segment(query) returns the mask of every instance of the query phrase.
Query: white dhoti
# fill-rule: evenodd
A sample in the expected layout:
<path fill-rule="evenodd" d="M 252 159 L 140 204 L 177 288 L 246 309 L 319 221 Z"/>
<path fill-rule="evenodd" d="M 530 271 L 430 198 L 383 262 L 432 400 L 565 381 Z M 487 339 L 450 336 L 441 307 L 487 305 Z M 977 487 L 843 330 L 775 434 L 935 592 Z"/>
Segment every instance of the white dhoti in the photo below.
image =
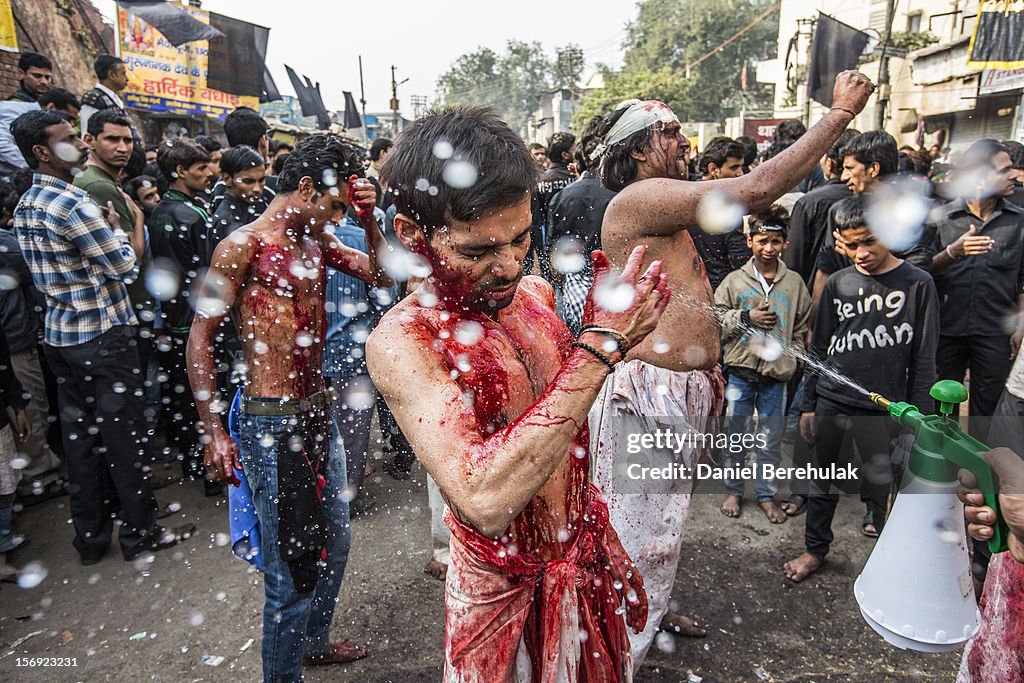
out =
<path fill-rule="evenodd" d="M 649 602 L 649 614 L 646 627 L 640 635 L 629 632 L 634 670 L 639 667 L 652 643 L 662 618 L 666 615 L 679 562 L 682 537 L 692 489 L 680 493 L 618 492 L 613 484 L 616 445 L 623 446 L 623 428 L 631 429 L 622 418 L 630 416 L 644 417 L 647 425 L 669 427 L 678 433 L 683 423 L 694 433 L 711 434 L 717 432 L 722 403 L 724 384 L 720 370 L 676 372 L 635 360 L 617 366 L 615 372 L 608 377 L 589 415 L 593 480 L 600 489 L 609 507 L 610 522 L 643 578 Z M 678 463 L 691 468 L 704 453 L 695 447 L 678 452 Z M 659 425 L 658 417 L 674 418 Z"/>

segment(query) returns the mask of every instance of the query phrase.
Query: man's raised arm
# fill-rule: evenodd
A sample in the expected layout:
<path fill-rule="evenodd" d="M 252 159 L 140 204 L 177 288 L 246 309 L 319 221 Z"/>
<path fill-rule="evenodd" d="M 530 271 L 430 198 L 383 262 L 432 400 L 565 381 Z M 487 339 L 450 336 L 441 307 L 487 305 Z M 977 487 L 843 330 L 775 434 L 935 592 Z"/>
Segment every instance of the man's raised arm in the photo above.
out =
<path fill-rule="evenodd" d="M 604 224 L 630 235 L 668 235 L 698 224 L 697 213 L 701 200 L 708 194 L 721 191 L 729 201 L 742 205 L 748 213 L 765 209 L 780 197 L 794 188 L 811 170 L 865 105 L 874 88 L 869 78 L 855 71 L 846 71 L 837 76 L 831 110 L 796 142 L 778 156 L 762 164 L 743 177 L 694 183 L 668 179 L 649 179 L 629 185 L 611 201 Z"/>
<path fill-rule="evenodd" d="M 436 481 L 451 508 L 463 520 L 487 536 L 498 537 L 543 486 L 566 457 L 610 369 L 595 355 L 584 348 L 575 348 L 539 399 L 506 427 L 488 436 L 458 386 L 434 349 L 432 334 L 408 320 L 392 325 L 381 324 L 367 342 L 367 362 L 372 379 L 388 403 L 421 462 Z M 616 361 L 654 329 L 671 295 L 659 261 L 653 262 L 642 278 L 638 278 L 645 247 L 636 247 L 621 277 L 635 288 L 634 304 L 622 313 L 608 313 L 588 302 L 586 322 L 620 331 L 624 349 L 607 355 Z M 610 276 L 607 258 L 595 251 L 596 283 Z M 610 338 L 599 332 L 586 332 L 581 338 L 597 351 Z"/>
<path fill-rule="evenodd" d="M 191 328 L 186 349 L 186 359 L 189 378 L 200 420 L 199 429 L 207 438 L 205 449 L 205 464 L 208 474 L 216 480 L 240 484 L 234 470 L 241 470 L 237 446 L 226 431 L 221 418 L 213 404 L 217 400 L 216 365 L 214 358 L 214 340 L 216 333 L 234 305 L 248 273 L 252 246 L 246 228 L 241 228 L 220 243 L 214 253 L 211 266 L 200 287 L 197 300 L 204 303 L 197 308 Z"/>
<path fill-rule="evenodd" d="M 374 216 L 376 189 L 367 181 L 353 176 L 348 179 L 348 204 L 355 207 L 358 219 L 365 232 L 367 249 L 366 253 L 348 247 L 332 235 L 324 234 L 324 251 L 327 265 L 360 279 L 374 287 L 389 288 L 395 283 L 384 271 L 378 261 L 378 255 L 390 248 Z"/>

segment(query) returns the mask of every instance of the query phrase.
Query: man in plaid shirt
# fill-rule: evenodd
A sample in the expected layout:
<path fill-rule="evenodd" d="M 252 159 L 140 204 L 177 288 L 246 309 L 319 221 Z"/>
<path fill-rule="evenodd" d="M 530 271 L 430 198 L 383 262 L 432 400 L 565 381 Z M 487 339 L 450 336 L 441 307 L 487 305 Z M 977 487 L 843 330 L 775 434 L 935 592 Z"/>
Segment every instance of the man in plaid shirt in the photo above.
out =
<path fill-rule="evenodd" d="M 84 566 L 97 563 L 107 551 L 112 533 L 112 513 L 117 512 L 122 520 L 119 539 L 124 559 L 132 559 L 144 552 L 171 547 L 195 531 L 194 524 L 166 530 L 156 525 L 157 505 L 144 469 L 143 449 L 143 378 L 136 341 L 137 324 L 124 283 L 138 275 L 137 258 L 145 249 L 144 232 L 122 233 L 116 212 L 109 203 L 105 215 L 85 191 L 71 185 L 74 168 L 80 169 L 88 155 L 85 145 L 65 118 L 55 111 L 32 111 L 22 115 L 10 126 L 16 143 L 35 173 L 32 186 L 23 196 L 14 213 L 15 231 L 35 284 L 47 299 L 44 342 L 46 358 L 58 379 L 58 395 L 71 492 L 70 507 L 75 530 L 74 545 Z M 113 482 L 121 508 L 116 511 L 104 491 L 107 479 Z"/>

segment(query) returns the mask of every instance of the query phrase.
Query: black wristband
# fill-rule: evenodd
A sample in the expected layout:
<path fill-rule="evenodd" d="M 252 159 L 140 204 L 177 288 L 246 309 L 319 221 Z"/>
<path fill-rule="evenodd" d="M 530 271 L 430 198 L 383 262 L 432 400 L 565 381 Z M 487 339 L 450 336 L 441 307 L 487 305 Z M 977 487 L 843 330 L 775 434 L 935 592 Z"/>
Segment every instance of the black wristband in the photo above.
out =
<path fill-rule="evenodd" d="M 581 349 L 589 353 L 595 357 L 607 367 L 614 372 L 615 368 L 615 364 L 592 347 L 584 343 L 577 341 L 572 344 L 572 347 Z"/>

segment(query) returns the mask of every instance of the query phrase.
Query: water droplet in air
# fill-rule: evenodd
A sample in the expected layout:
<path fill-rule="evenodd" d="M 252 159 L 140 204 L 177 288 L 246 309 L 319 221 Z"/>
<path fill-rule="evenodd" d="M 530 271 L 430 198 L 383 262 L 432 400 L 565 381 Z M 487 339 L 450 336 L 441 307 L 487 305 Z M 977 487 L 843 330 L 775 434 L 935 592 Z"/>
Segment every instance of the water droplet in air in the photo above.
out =
<path fill-rule="evenodd" d="M 435 157 L 442 160 L 447 160 L 454 154 L 454 148 L 447 140 L 441 139 L 435 142 L 432 148 L 432 151 Z"/>
<path fill-rule="evenodd" d="M 602 281 L 594 290 L 594 300 L 597 305 L 606 311 L 615 313 L 625 311 L 633 304 L 635 297 L 635 291 L 633 286 L 617 278 L 610 278 Z"/>
<path fill-rule="evenodd" d="M 475 345 L 483 338 L 484 332 L 483 326 L 479 322 L 468 320 L 458 322 L 455 328 L 455 339 L 459 344 L 467 346 Z"/>
<path fill-rule="evenodd" d="M 751 336 L 749 343 L 749 349 L 756 355 L 763 360 L 770 362 L 777 360 L 783 355 L 784 347 L 777 337 L 767 334 L 759 333 Z"/>
<path fill-rule="evenodd" d="M 584 242 L 575 236 L 566 235 L 559 238 L 552 247 L 550 256 L 552 268 L 558 272 L 564 274 L 578 273 L 586 267 L 587 258 Z"/>
<path fill-rule="evenodd" d="M 35 561 L 27 563 L 20 571 L 17 581 L 20 588 L 27 589 L 31 589 L 37 587 L 44 581 L 48 574 L 47 568 L 40 562 Z"/>
<path fill-rule="evenodd" d="M 878 239 L 892 251 L 906 251 L 915 246 L 920 240 L 931 205 L 929 198 L 930 188 L 925 179 L 913 177 L 890 184 L 883 184 L 874 192 L 868 194 L 868 205 L 865 211 L 865 219 Z"/>
<path fill-rule="evenodd" d="M 412 278 L 426 278 L 431 274 L 432 270 L 428 260 L 397 245 L 383 251 L 378 254 L 380 264 L 383 270 L 392 278 L 399 281 L 406 281 Z"/>
<path fill-rule="evenodd" d="M 655 647 L 661 652 L 668 654 L 674 653 L 676 646 L 673 636 L 666 632 L 663 631 L 658 633 L 655 639 Z"/>
<path fill-rule="evenodd" d="M 304 331 L 302 331 L 296 334 L 295 341 L 296 345 L 301 348 L 305 348 L 311 346 L 314 340 L 312 335 Z"/>
<path fill-rule="evenodd" d="M 180 285 L 180 279 L 172 263 L 165 259 L 155 259 L 145 273 L 145 285 L 148 292 L 161 301 L 166 301 L 177 295 Z"/>
<path fill-rule="evenodd" d="M 463 160 L 456 160 L 448 162 L 445 167 L 443 173 L 444 182 L 454 189 L 464 189 L 472 186 L 477 181 L 478 175 L 477 169 L 471 162 Z"/>
<path fill-rule="evenodd" d="M 711 192 L 703 197 L 698 208 L 698 223 L 703 231 L 713 234 L 724 234 L 732 231 L 741 226 L 745 210 L 743 206 L 733 202 L 722 192 Z"/>

